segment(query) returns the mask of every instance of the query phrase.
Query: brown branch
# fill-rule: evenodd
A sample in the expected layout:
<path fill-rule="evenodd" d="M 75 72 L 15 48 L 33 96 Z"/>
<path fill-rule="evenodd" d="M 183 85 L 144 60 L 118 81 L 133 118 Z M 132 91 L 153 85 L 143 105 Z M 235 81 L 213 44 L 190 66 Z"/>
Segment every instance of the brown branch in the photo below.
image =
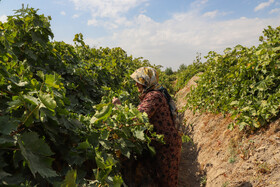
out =
<path fill-rule="evenodd" d="M 21 150 L 17 148 L 0 148 L 0 149 L 9 150 L 15 151 L 16 150 Z"/>
<path fill-rule="evenodd" d="M 18 125 L 17 129 L 18 130 L 13 132 L 9 135 L 11 136 L 15 136 L 14 135 L 19 133 L 23 131 L 25 128 L 23 127 L 24 128 L 19 128 L 24 124 L 22 123 Z"/>
<path fill-rule="evenodd" d="M 29 118 L 40 105 L 40 102 L 29 114 L 26 118 L 23 123 L 20 124 L 19 125 L 17 128 L 17 131 L 12 132 L 10 135 L 12 136 L 19 133 L 20 132 L 21 132 L 26 128 L 24 127 L 21 128 L 21 126 L 24 126 L 22 125 L 26 123 L 26 122 Z"/>
<path fill-rule="evenodd" d="M 41 91 L 42 88 L 45 83 L 44 81 L 41 86 L 39 91 Z"/>
<path fill-rule="evenodd" d="M 8 94 L 14 96 L 15 94 L 6 90 L 2 90 L 0 91 Z"/>
<path fill-rule="evenodd" d="M 25 120 L 24 120 L 23 124 L 26 122 L 36 109 L 38 109 L 38 107 L 39 107 L 41 103 L 39 103 L 32 111 L 32 113 L 31 111 Z"/>

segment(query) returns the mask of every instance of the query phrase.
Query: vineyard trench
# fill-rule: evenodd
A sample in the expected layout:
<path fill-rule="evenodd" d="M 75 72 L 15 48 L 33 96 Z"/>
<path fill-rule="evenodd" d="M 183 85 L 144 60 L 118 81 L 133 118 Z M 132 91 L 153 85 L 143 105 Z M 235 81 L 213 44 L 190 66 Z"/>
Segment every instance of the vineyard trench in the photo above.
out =
<path fill-rule="evenodd" d="M 179 187 L 198 187 L 202 186 L 211 187 L 261 187 L 265 186 L 272 187 L 280 187 L 280 119 L 269 124 L 267 128 L 259 130 L 258 132 L 250 135 L 241 132 L 237 129 L 230 131 L 227 127 L 232 121 L 230 117 L 219 114 L 201 113 L 194 113 L 190 110 L 186 110 L 183 115 L 185 125 L 187 134 L 191 137 L 192 142 L 184 143 L 182 147 L 181 159 L 179 173 Z M 185 106 L 187 102 L 185 98 L 191 87 L 196 85 L 197 76 L 194 76 L 183 89 L 176 94 L 177 105 L 179 109 Z"/>

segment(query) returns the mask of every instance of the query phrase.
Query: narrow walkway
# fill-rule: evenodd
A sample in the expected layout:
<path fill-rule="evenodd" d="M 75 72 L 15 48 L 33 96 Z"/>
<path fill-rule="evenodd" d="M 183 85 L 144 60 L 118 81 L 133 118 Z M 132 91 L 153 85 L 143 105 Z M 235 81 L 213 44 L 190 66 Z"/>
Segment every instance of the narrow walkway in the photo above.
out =
<path fill-rule="evenodd" d="M 203 182 L 203 178 L 200 171 L 200 167 L 198 162 L 197 161 L 197 157 L 199 150 L 197 150 L 196 146 L 191 143 L 193 142 L 187 142 L 189 143 L 184 143 L 182 147 L 181 159 L 179 171 L 179 187 L 200 187 Z"/>

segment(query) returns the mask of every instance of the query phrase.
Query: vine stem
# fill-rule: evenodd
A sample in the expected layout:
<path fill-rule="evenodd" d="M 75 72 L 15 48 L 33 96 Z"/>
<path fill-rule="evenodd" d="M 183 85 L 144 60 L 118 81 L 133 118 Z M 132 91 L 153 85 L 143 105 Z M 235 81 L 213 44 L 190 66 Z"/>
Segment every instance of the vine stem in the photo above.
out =
<path fill-rule="evenodd" d="M 33 113 L 37 108 L 38 110 L 38 106 L 39 107 L 41 103 L 39 103 L 29 114 L 22 124 L 26 124 L 25 123 Z"/>
<path fill-rule="evenodd" d="M 16 148 L 0 148 L 0 149 L 4 150 L 8 150 L 17 151 L 21 149 Z"/>
<path fill-rule="evenodd" d="M 15 94 L 6 90 L 1 90 L 1 92 L 4 92 L 10 95 L 14 96 Z"/>
<path fill-rule="evenodd" d="M 21 126 L 26 123 L 26 122 L 29 118 L 40 105 L 42 103 L 39 103 L 29 114 L 26 118 L 23 123 L 19 124 L 17 128 L 17 131 L 12 132 L 10 135 L 13 136 L 18 133 L 24 130 L 25 128 L 24 127 L 20 129 Z"/>
<path fill-rule="evenodd" d="M 46 82 L 43 82 L 40 88 L 39 93 L 41 91 L 43 86 L 45 83 Z"/>
<path fill-rule="evenodd" d="M 10 136 L 13 136 L 18 133 L 24 130 L 24 128 L 19 129 L 22 125 L 22 123 L 18 126 L 17 130 L 18 129 L 18 130 L 11 133 Z"/>

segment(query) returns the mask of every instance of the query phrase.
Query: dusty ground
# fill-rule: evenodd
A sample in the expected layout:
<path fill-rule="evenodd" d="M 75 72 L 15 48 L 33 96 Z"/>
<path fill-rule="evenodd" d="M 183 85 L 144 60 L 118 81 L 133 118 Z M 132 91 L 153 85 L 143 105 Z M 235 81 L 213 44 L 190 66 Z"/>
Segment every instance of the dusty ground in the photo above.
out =
<path fill-rule="evenodd" d="M 195 187 L 199 186 L 214 187 L 280 187 L 280 119 L 272 123 L 265 129 L 261 129 L 256 133 L 251 135 L 240 133 L 238 129 L 231 131 L 227 129 L 228 124 L 232 122 L 229 116 L 218 115 L 206 113 L 200 114 L 195 114 L 187 109 L 184 114 L 185 123 L 189 135 L 192 139 L 193 143 L 189 142 L 184 144 L 182 150 L 179 180 L 179 187 Z M 184 106 L 186 103 L 185 95 L 190 91 L 190 87 L 194 85 L 198 77 L 193 77 L 189 82 L 187 86 L 176 94 L 177 102 L 179 108 Z"/>

